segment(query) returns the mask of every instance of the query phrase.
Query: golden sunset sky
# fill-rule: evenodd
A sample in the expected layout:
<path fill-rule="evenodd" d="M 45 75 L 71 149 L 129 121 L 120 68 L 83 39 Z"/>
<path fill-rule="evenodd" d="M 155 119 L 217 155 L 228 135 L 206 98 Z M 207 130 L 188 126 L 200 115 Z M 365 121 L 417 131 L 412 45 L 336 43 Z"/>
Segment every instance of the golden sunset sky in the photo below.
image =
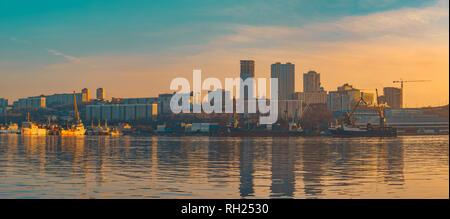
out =
<path fill-rule="evenodd" d="M 264 1 L 249 1 L 242 5 L 234 1 L 216 4 L 199 1 L 199 5 L 188 7 L 174 4 L 142 6 L 136 3 L 109 8 L 100 5 L 86 4 L 74 9 L 69 9 L 68 5 L 53 5 L 38 13 L 31 7 L 21 11 L 21 5 L 4 5 L 0 11 L 0 42 L 0 97 L 8 98 L 12 101 L 18 98 L 43 94 L 66 93 L 86 87 L 91 89 L 91 94 L 98 87 L 104 87 L 108 98 L 115 97 L 149 97 L 169 92 L 170 81 L 176 77 L 191 78 L 193 69 L 201 69 L 204 77 L 239 77 L 239 59 L 253 59 L 256 63 L 256 77 L 270 77 L 270 64 L 277 62 L 290 62 L 296 65 L 296 91 L 302 91 L 302 74 L 310 70 L 321 73 L 322 86 L 329 92 L 348 82 L 357 88 L 373 90 L 389 86 L 400 86 L 393 80 L 431 80 L 431 82 L 405 84 L 405 106 L 410 107 L 433 106 L 449 104 L 449 0 L 429 1 L 363 1 L 316 1 L 324 4 L 301 1 L 276 1 L 268 3 Z M 164 15 L 154 11 L 158 9 L 166 9 Z"/>

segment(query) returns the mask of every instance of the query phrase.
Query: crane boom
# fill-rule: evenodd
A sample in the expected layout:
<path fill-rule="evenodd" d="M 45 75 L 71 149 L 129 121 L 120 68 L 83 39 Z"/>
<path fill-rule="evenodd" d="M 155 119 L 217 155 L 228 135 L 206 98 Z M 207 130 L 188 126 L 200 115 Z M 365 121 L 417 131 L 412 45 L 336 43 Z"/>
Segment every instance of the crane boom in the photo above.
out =
<path fill-rule="evenodd" d="M 430 82 L 430 80 L 405 80 L 399 79 L 401 80 L 393 81 L 393 83 L 400 83 L 401 85 L 401 99 L 402 97 L 401 103 L 401 107 L 403 107 L 403 99 L 404 91 L 403 93 L 404 83 L 417 82 Z"/>

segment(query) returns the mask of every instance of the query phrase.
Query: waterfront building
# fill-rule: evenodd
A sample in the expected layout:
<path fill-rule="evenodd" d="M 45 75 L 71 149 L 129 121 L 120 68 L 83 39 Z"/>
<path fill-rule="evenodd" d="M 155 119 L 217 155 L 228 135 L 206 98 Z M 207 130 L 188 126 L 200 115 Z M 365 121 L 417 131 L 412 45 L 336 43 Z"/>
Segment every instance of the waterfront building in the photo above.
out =
<path fill-rule="evenodd" d="M 150 104 L 159 102 L 157 97 L 145 97 L 143 98 L 113 98 L 113 102 L 117 103 L 126 104 Z"/>
<path fill-rule="evenodd" d="M 277 78 L 278 80 L 278 92 L 279 90 L 278 100 L 291 100 L 293 97 L 294 92 L 295 94 L 295 65 L 290 63 L 282 64 L 278 62 L 276 63 L 271 65 L 271 78 Z"/>
<path fill-rule="evenodd" d="M 67 93 L 65 94 L 55 94 L 51 95 L 43 96 L 46 100 L 46 102 L 47 106 L 66 105 L 73 105 L 74 102 L 73 93 Z M 84 99 L 85 100 L 86 99 L 83 93 L 76 93 L 75 95 L 77 103 L 84 103 L 86 102 L 82 100 Z"/>
<path fill-rule="evenodd" d="M 6 113 L 8 105 L 8 99 L 4 98 L 0 98 L 0 114 L 2 114 Z"/>
<path fill-rule="evenodd" d="M 315 92 L 298 92 L 294 93 L 293 99 L 308 105 L 309 104 L 326 104 L 327 102 L 327 92 L 322 90 L 321 91 Z"/>
<path fill-rule="evenodd" d="M 291 119 L 291 115 L 295 114 L 296 106 L 299 103 L 292 103 L 295 91 L 295 65 L 291 63 L 287 62 L 286 64 L 282 64 L 279 62 L 271 65 L 271 78 L 278 78 L 278 109 L 279 119 Z"/>
<path fill-rule="evenodd" d="M 170 106 L 170 102 L 173 95 L 174 94 L 159 94 L 158 99 L 158 103 L 157 101 L 158 107 L 158 114 L 171 114 L 172 112 Z"/>
<path fill-rule="evenodd" d="M 367 105 L 374 105 L 374 93 L 370 91 L 359 89 L 354 88 L 353 86 L 348 84 L 344 84 L 344 85 L 337 88 L 337 91 L 330 91 L 327 97 L 327 108 L 332 111 L 342 111 L 351 110 L 357 103 L 361 98 L 361 96 Z"/>
<path fill-rule="evenodd" d="M 15 108 L 36 108 L 34 109 L 41 108 L 46 108 L 46 99 L 44 96 L 40 96 L 38 97 L 34 97 L 22 98 L 15 102 L 14 105 Z"/>
<path fill-rule="evenodd" d="M 321 91 L 320 74 L 314 71 L 309 71 L 308 73 L 304 73 L 303 76 L 303 91 L 306 93 L 319 92 Z"/>
<path fill-rule="evenodd" d="M 116 104 L 94 105 L 86 105 L 86 121 L 101 121 L 124 122 L 149 121 L 153 120 L 157 114 L 158 109 L 158 104 Z"/>
<path fill-rule="evenodd" d="M 383 89 L 384 95 L 384 97 L 386 102 L 391 108 L 395 109 L 399 109 L 403 107 L 403 96 L 402 91 L 400 88 L 392 87 L 386 87 Z"/>
<path fill-rule="evenodd" d="M 226 108 L 225 108 L 227 101 L 228 100 L 232 100 L 230 91 L 226 91 L 223 89 L 219 89 L 212 91 L 208 91 L 208 99 L 210 94 L 211 95 L 217 96 L 220 95 L 221 97 L 221 101 L 222 107 L 221 109 L 224 113 Z M 213 99 L 210 101 L 210 105 L 213 106 L 215 104 L 215 100 Z M 234 110 L 234 106 L 233 104 L 233 108 Z"/>
<path fill-rule="evenodd" d="M 254 78 L 255 76 L 255 61 L 253 60 L 240 60 L 240 78 L 244 81 L 248 78 Z M 249 96 L 248 97 L 249 93 L 249 86 L 242 87 L 241 85 L 241 89 L 244 89 L 244 99 L 247 100 Z M 251 87 L 250 87 L 251 90 L 253 88 Z M 254 83 L 253 85 L 250 86 L 254 86 Z"/>

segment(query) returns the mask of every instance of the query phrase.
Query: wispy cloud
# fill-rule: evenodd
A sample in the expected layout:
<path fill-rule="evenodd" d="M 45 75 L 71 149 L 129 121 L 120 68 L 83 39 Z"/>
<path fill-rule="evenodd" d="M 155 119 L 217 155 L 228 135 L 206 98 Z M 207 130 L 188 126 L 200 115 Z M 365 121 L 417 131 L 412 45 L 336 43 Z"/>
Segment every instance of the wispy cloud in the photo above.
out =
<path fill-rule="evenodd" d="M 26 40 L 19 39 L 15 37 L 10 37 L 10 40 L 18 43 L 32 44 L 30 41 Z"/>
<path fill-rule="evenodd" d="M 47 49 L 49 48 L 45 49 L 52 54 L 56 56 L 61 56 L 70 61 L 79 61 L 80 59 L 76 57 L 64 54 L 64 53 L 51 49 Z"/>

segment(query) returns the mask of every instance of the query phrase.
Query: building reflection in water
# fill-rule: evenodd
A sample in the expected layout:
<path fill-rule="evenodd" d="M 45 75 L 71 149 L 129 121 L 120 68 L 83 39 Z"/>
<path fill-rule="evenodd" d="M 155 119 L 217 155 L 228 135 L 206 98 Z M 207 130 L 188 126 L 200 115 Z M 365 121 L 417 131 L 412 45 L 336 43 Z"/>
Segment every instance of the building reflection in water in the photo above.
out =
<path fill-rule="evenodd" d="M 383 139 L 376 138 L 360 139 L 313 138 L 224 138 L 190 137 L 175 138 L 167 137 L 126 137 L 114 138 L 105 136 L 89 137 L 79 137 L 0 135 L 0 177 L 6 176 L 2 182 L 12 188 L 0 192 L 9 192 L 23 189 L 38 190 L 37 185 L 44 184 L 50 188 L 66 189 L 76 197 L 98 196 L 101 191 L 107 197 L 131 197 L 126 194 L 133 194 L 139 197 L 166 198 L 181 197 L 218 198 L 267 198 L 305 198 L 392 197 L 392 194 L 405 194 L 415 185 L 417 193 L 423 191 L 421 183 L 429 183 L 431 174 L 427 175 L 427 168 L 432 168 L 441 178 L 435 179 L 439 185 L 445 184 L 445 176 L 448 184 L 448 143 L 448 139 L 435 140 L 434 149 L 424 148 L 421 141 L 407 138 Z M 427 177 L 406 181 L 404 175 L 406 171 L 408 177 Z M 435 162 L 437 157 L 445 163 Z M 447 170 L 446 175 L 442 176 L 442 170 Z M 408 160 L 408 166 L 403 163 Z"/>
<path fill-rule="evenodd" d="M 239 155 L 240 180 L 239 191 L 242 198 L 254 196 L 255 191 L 254 190 L 254 160 L 255 142 L 251 139 L 242 139 L 239 144 Z"/>
<path fill-rule="evenodd" d="M 378 173 L 382 176 L 384 181 L 389 185 L 394 186 L 404 186 L 404 172 L 403 174 L 404 168 L 404 143 L 402 139 L 398 139 L 394 141 L 384 142 L 379 146 L 377 154 L 378 164 Z"/>
<path fill-rule="evenodd" d="M 328 153 L 328 149 L 327 145 L 322 142 L 318 142 L 314 139 L 308 139 L 303 142 L 301 157 L 302 157 L 303 175 L 304 192 L 307 197 L 317 197 L 321 195 L 323 190 L 322 178 L 325 173 L 325 168 L 329 160 Z"/>
<path fill-rule="evenodd" d="M 207 141 L 208 149 L 206 173 L 207 177 L 208 184 L 211 184 L 211 186 L 219 188 L 225 188 L 230 185 L 229 179 L 233 177 L 233 171 L 235 163 L 232 161 L 236 159 L 236 146 L 240 144 L 239 141 L 228 142 L 215 139 L 211 139 Z"/>
<path fill-rule="evenodd" d="M 283 198 L 287 198 L 294 197 L 295 187 L 295 170 L 296 150 L 297 146 L 293 139 L 290 138 L 271 145 L 272 147 L 272 164 L 271 168 L 272 176 L 271 192 L 270 197 L 276 198 L 278 197 Z"/>

